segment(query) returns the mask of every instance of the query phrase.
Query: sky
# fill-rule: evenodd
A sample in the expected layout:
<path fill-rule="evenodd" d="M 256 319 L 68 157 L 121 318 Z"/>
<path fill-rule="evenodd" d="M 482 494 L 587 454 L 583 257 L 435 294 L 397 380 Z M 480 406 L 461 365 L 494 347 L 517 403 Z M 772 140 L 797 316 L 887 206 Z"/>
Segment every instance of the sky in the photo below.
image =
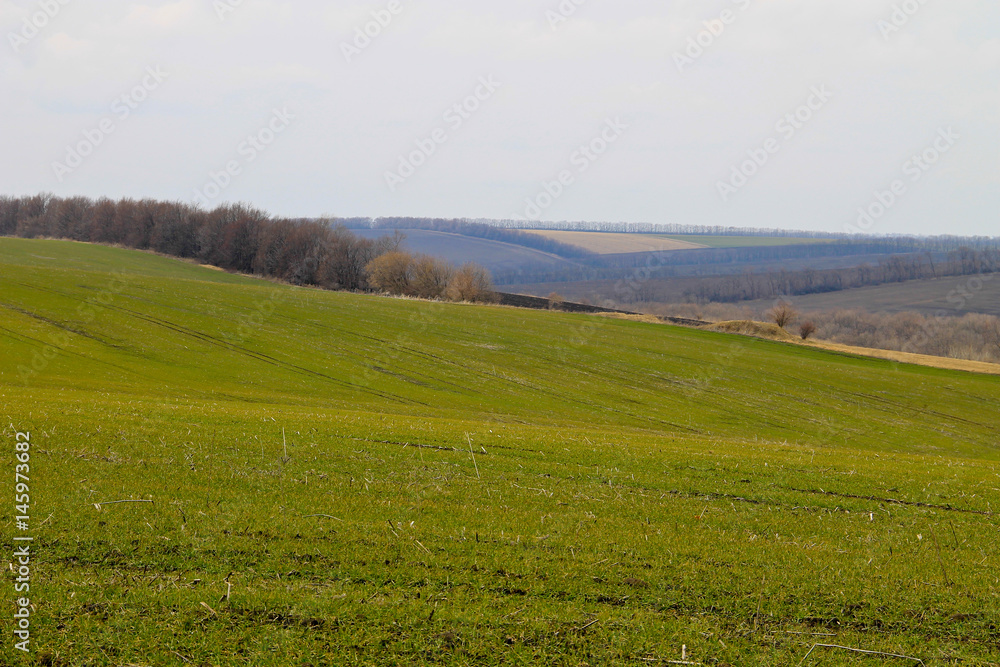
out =
<path fill-rule="evenodd" d="M 168 198 L 208 206 L 243 201 L 282 216 L 395 216 L 671 223 L 883 234 L 1000 235 L 1000 4 L 994 0 L 521 0 L 458 2 L 436 0 L 312 1 L 246 0 L 148 1 L 0 0 L 0 193 Z"/>

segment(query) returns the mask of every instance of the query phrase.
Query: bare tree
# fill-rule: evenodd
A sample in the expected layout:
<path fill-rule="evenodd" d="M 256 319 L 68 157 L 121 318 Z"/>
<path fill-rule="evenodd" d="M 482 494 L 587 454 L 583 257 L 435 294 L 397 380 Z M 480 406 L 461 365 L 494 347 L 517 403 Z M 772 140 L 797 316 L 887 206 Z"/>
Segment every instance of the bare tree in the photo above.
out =
<path fill-rule="evenodd" d="M 474 263 L 466 263 L 455 273 L 450 282 L 446 293 L 449 299 L 454 301 L 492 303 L 496 302 L 498 298 L 494 290 L 491 277 L 486 269 Z"/>
<path fill-rule="evenodd" d="M 366 268 L 369 275 L 369 282 L 377 289 L 390 294 L 401 295 L 407 295 L 411 293 L 411 282 L 413 274 L 414 259 L 409 253 L 395 251 L 381 255 L 370 262 Z"/>
<path fill-rule="evenodd" d="M 2 196 L 0 199 L 0 235 L 7 235 L 14 234 L 17 228 L 18 210 L 20 206 L 20 199 L 8 196 Z"/>
<path fill-rule="evenodd" d="M 781 300 L 770 309 L 767 314 L 770 319 L 776 323 L 779 327 L 784 328 L 798 316 L 798 312 L 788 302 Z"/>
<path fill-rule="evenodd" d="M 557 310 L 561 309 L 565 301 L 565 298 L 557 292 L 554 291 L 548 295 L 549 308 L 553 310 Z"/>
<path fill-rule="evenodd" d="M 805 322 L 800 325 L 799 332 L 802 340 L 808 340 L 808 338 L 816 332 L 817 328 L 815 324 L 811 320 Z"/>
<path fill-rule="evenodd" d="M 985 338 L 990 345 L 998 360 L 1000 360 L 1000 318 L 994 317 L 987 323 L 985 330 Z"/>
<path fill-rule="evenodd" d="M 411 288 L 414 295 L 425 299 L 437 299 L 443 297 L 454 272 L 453 266 L 432 256 L 420 255 L 414 259 L 412 266 Z"/>

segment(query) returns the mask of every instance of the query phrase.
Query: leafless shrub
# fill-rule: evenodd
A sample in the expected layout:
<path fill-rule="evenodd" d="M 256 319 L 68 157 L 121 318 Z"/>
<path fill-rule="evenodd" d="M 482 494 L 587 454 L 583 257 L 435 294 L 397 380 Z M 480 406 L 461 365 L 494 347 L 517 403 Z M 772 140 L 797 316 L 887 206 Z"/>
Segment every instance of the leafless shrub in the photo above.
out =
<path fill-rule="evenodd" d="M 799 334 L 803 340 L 808 340 L 808 338 L 816 332 L 817 328 L 814 322 L 810 320 L 801 324 L 799 328 Z"/>
<path fill-rule="evenodd" d="M 400 251 L 393 251 L 380 256 L 369 262 L 366 268 L 370 284 L 377 289 L 390 294 L 399 295 L 410 295 L 412 290 L 411 285 L 413 273 L 414 258 L 408 253 Z"/>
<path fill-rule="evenodd" d="M 837 309 L 839 310 L 809 312 L 809 319 L 817 328 L 810 337 L 853 346 L 920 353 L 930 355 L 1000 363 L 1000 318 L 984 314 L 967 314 L 963 316 L 934 316 L 908 311 L 896 313 L 874 313 L 857 309 Z M 729 304 L 710 303 L 701 305 L 685 304 L 660 304 L 648 311 L 660 316 L 684 317 L 714 321 L 770 319 L 767 311 Z"/>
<path fill-rule="evenodd" d="M 784 328 L 794 320 L 798 315 L 797 311 L 788 303 L 784 301 L 780 301 L 768 311 L 768 317 L 780 327 Z"/>
<path fill-rule="evenodd" d="M 415 258 L 412 264 L 411 292 L 415 296 L 427 299 L 438 299 L 444 296 L 448 286 L 454 274 L 454 268 L 446 262 L 430 256 L 420 255 Z"/>
<path fill-rule="evenodd" d="M 497 301 L 498 297 L 494 289 L 489 272 L 485 268 L 473 263 L 466 263 L 456 271 L 449 283 L 446 294 L 449 299 L 454 301 L 488 303 L 493 303 Z"/>

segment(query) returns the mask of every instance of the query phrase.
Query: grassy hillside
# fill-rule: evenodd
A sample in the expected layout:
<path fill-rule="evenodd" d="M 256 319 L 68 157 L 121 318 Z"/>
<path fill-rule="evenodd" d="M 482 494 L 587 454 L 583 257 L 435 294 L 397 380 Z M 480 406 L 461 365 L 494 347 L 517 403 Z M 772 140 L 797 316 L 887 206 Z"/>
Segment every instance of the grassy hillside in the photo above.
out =
<path fill-rule="evenodd" d="M 723 334 L 564 313 L 425 303 L 280 286 L 135 252 L 62 242 L 0 239 L 0 395 L 9 452 L 17 431 L 30 431 L 35 660 L 59 664 L 657 664 L 682 658 L 701 664 L 797 664 L 815 642 L 919 656 L 928 664 L 989 664 L 999 662 L 996 552 L 1000 383 L 997 378 L 897 364 Z M 854 664 L 856 658 L 839 649 L 816 649 L 805 664 Z M 4 522 L 13 533 L 13 506 L 5 506 Z"/>

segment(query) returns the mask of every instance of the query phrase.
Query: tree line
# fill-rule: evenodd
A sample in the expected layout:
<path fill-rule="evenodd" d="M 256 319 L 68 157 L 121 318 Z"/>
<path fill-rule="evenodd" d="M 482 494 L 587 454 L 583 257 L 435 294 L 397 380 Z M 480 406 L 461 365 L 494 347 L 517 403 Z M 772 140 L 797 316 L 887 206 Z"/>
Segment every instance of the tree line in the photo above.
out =
<path fill-rule="evenodd" d="M 709 304 L 676 304 L 658 303 L 642 310 L 663 317 L 680 317 L 717 322 L 777 319 L 775 315 L 784 314 L 782 326 L 794 325 L 793 330 L 804 338 L 816 337 L 822 340 L 849 345 L 995 363 L 1000 363 L 1000 318 L 988 314 L 972 313 L 954 316 L 906 311 L 895 313 L 871 312 L 860 309 L 836 309 L 813 311 L 801 316 L 792 308 L 789 313 L 781 303 L 769 310 L 761 306 L 713 303 Z"/>
<path fill-rule="evenodd" d="M 349 217 L 336 219 L 336 223 L 351 229 L 413 230 L 434 231 L 461 235 L 513 244 L 538 250 L 566 258 L 591 258 L 597 256 L 586 249 L 525 231 L 503 226 L 496 221 L 472 221 L 465 219 L 447 219 L 404 217 L 381 217 L 375 218 Z"/>
<path fill-rule="evenodd" d="M 506 219 L 450 219 L 398 217 L 392 218 L 375 218 L 355 217 L 338 219 L 338 222 L 350 228 L 430 229 L 452 227 L 455 233 L 477 235 L 482 227 L 513 231 L 530 230 L 606 232 L 611 233 L 791 238 L 827 239 L 862 242 L 885 242 L 898 241 L 950 248 L 965 246 L 979 249 L 1000 247 L 1000 237 L 975 236 L 965 237 L 950 235 L 928 236 L 873 236 L 836 232 L 779 229 L 671 223 L 621 222 L 592 222 L 576 221 L 548 222 Z M 532 239 L 538 235 L 527 234 L 522 236 L 510 236 L 503 239 Z M 481 238 L 502 238 L 484 236 Z"/>
<path fill-rule="evenodd" d="M 0 235 L 27 238 L 57 238 L 134 248 L 197 261 L 231 271 L 274 278 L 297 284 L 344 290 L 382 290 L 392 292 L 380 282 L 385 257 L 409 256 L 398 249 L 405 237 L 399 232 L 376 239 L 362 239 L 344 227 L 322 220 L 277 218 L 246 204 L 227 204 L 208 211 L 186 203 L 141 199 L 91 199 L 83 197 L 60 198 L 43 194 L 23 197 L 0 196 Z M 447 276 L 446 287 L 454 281 L 451 291 L 442 290 L 429 298 L 462 297 L 493 291 L 486 271 L 471 264 L 457 270 L 441 262 L 434 267 Z M 422 297 L 426 292 L 409 290 L 404 293 Z M 424 258 L 411 258 L 415 262 L 425 262 Z"/>
<path fill-rule="evenodd" d="M 500 300 L 494 289 L 490 275 L 485 269 L 473 263 L 467 263 L 458 268 L 440 259 L 425 255 L 417 255 L 396 250 L 379 256 L 368 265 L 369 278 L 374 287 L 389 294 L 428 299 L 443 299 L 461 302 L 495 303 Z"/>
<path fill-rule="evenodd" d="M 1000 271 L 1000 250 L 977 251 L 970 248 L 961 248 L 948 253 L 935 261 L 935 253 L 895 255 L 881 259 L 874 265 L 865 263 L 853 268 L 793 271 L 784 270 L 755 273 L 749 270 L 740 275 L 704 279 L 685 296 L 701 303 L 713 302 L 726 303 L 821 293 L 922 279 L 995 273 Z"/>
<path fill-rule="evenodd" d="M 391 217 L 372 220 L 371 228 L 401 230 L 412 229 L 433 231 L 456 234 L 517 245 L 534 249 L 569 259 L 583 259 L 597 256 L 583 248 L 551 239 L 542 235 L 486 223 L 455 219 L 408 218 Z"/>
<path fill-rule="evenodd" d="M 808 259 L 837 258 L 838 263 L 860 264 L 867 258 L 882 264 L 897 256 L 928 256 L 933 267 L 936 257 L 946 257 L 948 252 L 998 252 L 988 247 L 982 250 L 956 245 L 952 241 L 895 237 L 882 239 L 838 241 L 774 246 L 753 246 L 730 248 L 713 248 L 599 255 L 579 262 L 574 266 L 554 267 L 550 264 L 527 263 L 515 268 L 495 272 L 494 279 L 499 284 L 551 283 L 622 279 L 639 272 L 648 278 L 663 279 L 686 275 L 718 275 L 739 273 L 749 265 Z"/>

